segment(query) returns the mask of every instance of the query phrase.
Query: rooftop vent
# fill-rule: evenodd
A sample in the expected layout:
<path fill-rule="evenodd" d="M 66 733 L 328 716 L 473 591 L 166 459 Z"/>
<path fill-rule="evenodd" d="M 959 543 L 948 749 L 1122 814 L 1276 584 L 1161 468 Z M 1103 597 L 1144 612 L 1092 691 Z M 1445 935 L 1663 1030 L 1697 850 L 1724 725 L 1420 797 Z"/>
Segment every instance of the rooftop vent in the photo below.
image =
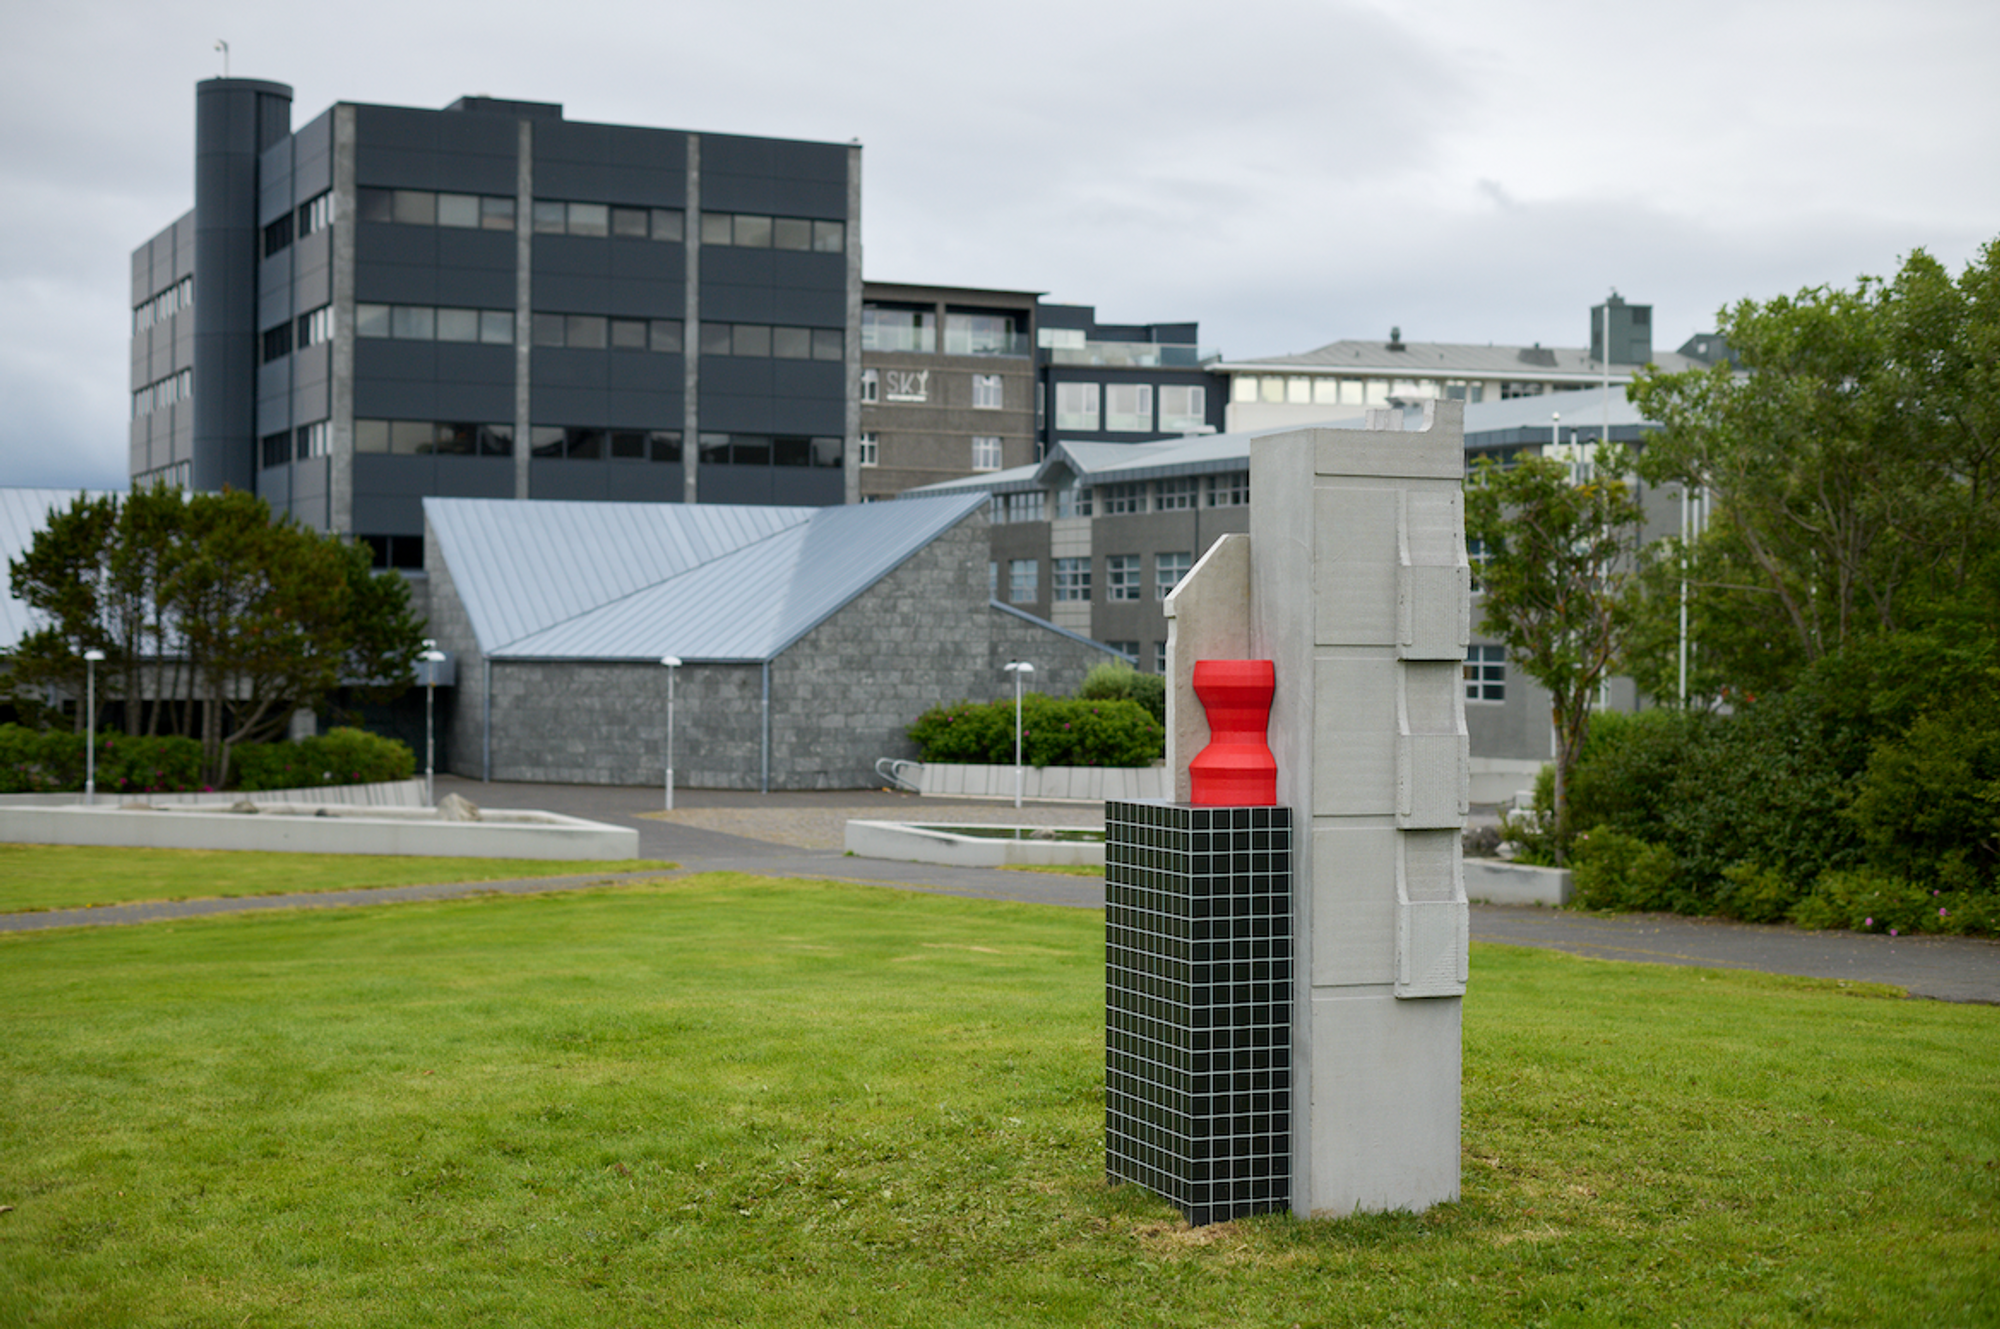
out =
<path fill-rule="evenodd" d="M 1397 352 L 1404 351 L 1406 347 L 1402 340 L 1399 326 L 1393 326 L 1390 332 L 1386 349 Z"/>

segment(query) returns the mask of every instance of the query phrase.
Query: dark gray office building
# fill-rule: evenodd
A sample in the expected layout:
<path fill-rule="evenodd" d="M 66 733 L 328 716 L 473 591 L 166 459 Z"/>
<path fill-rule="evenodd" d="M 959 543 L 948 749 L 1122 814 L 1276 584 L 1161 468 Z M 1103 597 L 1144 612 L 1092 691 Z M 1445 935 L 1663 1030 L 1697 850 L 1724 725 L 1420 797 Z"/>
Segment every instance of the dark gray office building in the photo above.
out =
<path fill-rule="evenodd" d="M 197 84 L 195 208 L 133 253 L 133 414 L 129 470 L 136 484 L 158 477 L 199 489 L 250 489 L 306 524 L 369 540 L 382 564 L 413 566 L 421 559 L 424 496 L 825 505 L 853 501 L 860 368 L 859 147 L 566 121 L 559 105 L 465 97 L 442 111 L 339 103 L 294 132 L 288 86 L 242 78 Z"/>
<path fill-rule="evenodd" d="M 1039 303 L 1036 310 L 1038 427 L 1037 459 L 1047 456 L 1061 443 L 1133 443 L 1222 431 L 1227 401 L 1227 380 L 1209 369 L 1220 353 L 1200 348 L 1197 322 L 1126 325 L 1099 323 L 1094 306 Z"/>

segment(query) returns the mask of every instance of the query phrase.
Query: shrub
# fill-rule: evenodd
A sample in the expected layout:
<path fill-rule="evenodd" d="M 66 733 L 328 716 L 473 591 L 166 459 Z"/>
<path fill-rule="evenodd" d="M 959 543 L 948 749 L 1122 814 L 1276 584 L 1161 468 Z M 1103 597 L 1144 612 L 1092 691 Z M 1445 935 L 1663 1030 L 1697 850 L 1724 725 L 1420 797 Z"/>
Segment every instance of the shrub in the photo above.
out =
<path fill-rule="evenodd" d="M 1165 680 L 1162 676 L 1142 673 L 1122 660 L 1106 660 L 1092 667 L 1075 694 L 1077 698 L 1088 700 L 1128 700 L 1136 702 L 1163 725 L 1165 718 Z"/>
<path fill-rule="evenodd" d="M 1612 910 L 1665 910 L 1674 908 L 1679 898 L 1677 887 L 1678 867 L 1670 850 L 1601 825 L 1577 838 L 1571 852 L 1575 902 L 1582 908 Z"/>
<path fill-rule="evenodd" d="M 1036 766 L 1103 766 L 1126 767 L 1150 765 L 1164 754 L 1165 727 L 1135 702 L 1127 700 L 1056 699 L 1029 693 L 1021 701 L 1023 763 Z M 926 711 L 907 731 L 925 761 L 1012 765 L 1014 758 L 1015 712 L 1012 698 L 984 704 L 962 701 Z"/>
<path fill-rule="evenodd" d="M 408 745 L 354 728 L 336 728 L 323 735 L 295 741 L 242 746 L 232 755 L 233 786 L 248 791 L 285 789 L 329 785 L 385 782 L 410 778 L 414 771 L 414 756 Z"/>
<path fill-rule="evenodd" d="M 1808 929 L 1841 928 L 1884 934 L 1910 935 L 1914 933 L 1989 934 L 2000 930 L 2000 897 L 1990 893 L 1956 892 L 1922 886 L 1872 868 L 1827 872 L 1791 910 L 1791 921 Z"/>
<path fill-rule="evenodd" d="M 201 748 L 195 740 L 169 736 L 130 737 L 115 731 L 97 737 L 96 784 L 100 793 L 115 795 L 200 790 Z M 36 730 L 14 725 L 0 726 L 0 792 L 16 793 L 81 791 L 87 781 L 86 737 L 66 730 Z"/>

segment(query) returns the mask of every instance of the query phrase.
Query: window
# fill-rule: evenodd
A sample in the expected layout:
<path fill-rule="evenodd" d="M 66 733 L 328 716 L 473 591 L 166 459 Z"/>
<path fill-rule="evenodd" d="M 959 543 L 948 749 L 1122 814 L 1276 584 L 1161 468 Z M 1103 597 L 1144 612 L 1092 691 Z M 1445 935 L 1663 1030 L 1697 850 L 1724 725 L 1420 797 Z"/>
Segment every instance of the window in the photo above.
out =
<path fill-rule="evenodd" d="M 978 409 L 1001 409 L 1003 405 L 1003 383 L 1001 375 L 973 374 L 973 408 Z"/>
<path fill-rule="evenodd" d="M 269 363 L 288 355 L 292 348 L 292 339 L 293 331 L 291 323 L 287 322 L 264 332 L 262 336 L 262 362 Z"/>
<path fill-rule="evenodd" d="M 301 349 L 333 340 L 333 307 L 327 304 L 297 318 L 296 335 L 296 345 Z"/>
<path fill-rule="evenodd" d="M 1473 702 L 1505 702 L 1505 681 L 1504 648 L 1499 645 L 1475 645 L 1468 646 L 1463 672 L 1465 700 Z"/>
<path fill-rule="evenodd" d="M 657 353 L 680 353 L 683 349 L 684 337 L 682 320 L 673 319 L 655 319 L 648 322 L 648 349 Z"/>
<path fill-rule="evenodd" d="M 844 336 L 838 329 L 810 329 L 747 324 L 701 323 L 701 354 L 755 358 L 772 358 L 838 360 L 844 358 Z M 679 350 L 680 323 L 673 321 L 673 350 Z M 669 321 L 655 321 L 656 327 Z M 652 349 L 666 349 L 657 343 Z"/>
<path fill-rule="evenodd" d="M 299 460 L 329 456 L 331 451 L 331 423 L 325 420 L 298 427 L 295 432 L 295 458 Z"/>
<path fill-rule="evenodd" d="M 267 468 L 289 463 L 291 454 L 291 434 L 288 430 L 264 436 L 261 441 L 262 465 Z"/>
<path fill-rule="evenodd" d="M 684 239 L 684 214 L 677 209 L 618 206 L 599 202 L 539 199 L 532 201 L 532 229 L 539 234 L 561 234 L 590 238 L 614 236 L 619 238 L 678 242 Z M 478 200 L 477 224 L 487 229 L 514 229 L 514 199 L 488 196 Z M 452 196 L 440 195 L 440 225 L 454 224 L 473 225 L 472 221 L 446 222 L 444 212 L 445 200 Z M 461 206 L 460 215 L 469 215 Z"/>
<path fill-rule="evenodd" d="M 701 433 L 698 440 L 700 465 L 770 466 L 840 468 L 844 466 L 844 441 L 838 437 L 768 436 L 743 434 Z"/>
<path fill-rule="evenodd" d="M 1156 554 L 1156 597 L 1164 601 L 1191 569 L 1192 557 L 1191 552 L 1172 552 Z"/>
<path fill-rule="evenodd" d="M 1105 386 L 1104 425 L 1105 430 L 1131 432 L 1152 432 L 1153 390 L 1152 385 L 1114 383 Z"/>
<path fill-rule="evenodd" d="M 864 432 L 859 435 L 857 450 L 857 465 L 863 467 L 874 467 L 878 465 L 879 451 L 879 442 L 877 434 L 870 432 Z"/>
<path fill-rule="evenodd" d="M 1217 474 L 1211 477 L 1209 489 L 1209 505 L 1214 507 L 1247 505 L 1249 498 L 1249 477 L 1247 471 Z"/>
<path fill-rule="evenodd" d="M 1140 644 L 1137 640 L 1116 640 L 1103 643 L 1127 659 L 1127 661 L 1137 667 Z"/>
<path fill-rule="evenodd" d="M 1015 316 L 1011 314 L 958 311 L 948 311 L 945 320 L 945 353 L 959 355 L 1026 355 L 1025 338 L 1017 335 Z"/>
<path fill-rule="evenodd" d="M 134 313 L 134 333 L 141 332 L 183 310 L 192 308 L 192 276 L 183 278 L 135 308 Z"/>
<path fill-rule="evenodd" d="M 1167 642 L 1158 640 L 1155 644 L 1154 659 L 1154 672 L 1162 676 L 1166 675 L 1168 669 L 1167 662 Z"/>
<path fill-rule="evenodd" d="M 1107 589 L 1107 600 L 1115 602 L 1126 601 L 1136 601 L 1140 599 L 1141 561 L 1139 555 L 1111 555 L 1106 557 Z"/>
<path fill-rule="evenodd" d="M 1198 504 L 1200 480 L 1195 475 L 1162 479 L 1156 483 L 1154 510 L 1159 511 L 1182 510 L 1194 509 Z"/>
<path fill-rule="evenodd" d="M 441 227 L 468 229 L 479 229 L 481 221 L 480 197 L 476 195 L 441 193 L 438 198 L 437 224 Z"/>
<path fill-rule="evenodd" d="M 1038 522 L 1044 519 L 1044 495 L 1043 490 L 1036 489 L 993 494 L 990 505 L 990 520 L 995 524 L 1005 524 L 1025 522 Z"/>
<path fill-rule="evenodd" d="M 298 207 L 296 229 L 297 237 L 301 239 L 327 228 L 332 223 L 332 196 L 330 191 L 325 191 Z M 508 198 L 508 213 L 511 229 L 512 200 Z"/>
<path fill-rule="evenodd" d="M 704 212 L 701 216 L 701 243 L 708 245 L 839 253 L 845 250 L 845 223 L 838 221 L 774 217 L 765 215 Z M 661 236 L 656 222 L 653 239 L 681 239 L 678 220 L 672 237 Z"/>
<path fill-rule="evenodd" d="M 1094 431 L 1099 428 L 1099 385 L 1094 383 L 1057 383 L 1056 388 L 1056 429 L 1061 430 L 1077 430 Z"/>
<path fill-rule="evenodd" d="M 1251 375 L 1239 375 L 1232 379 L 1232 393 L 1234 401 L 1240 403 L 1253 403 L 1260 399 L 1258 377 Z"/>
<path fill-rule="evenodd" d="M 1206 414 L 1205 387 L 1164 385 L 1159 390 L 1159 414 L 1158 427 L 1160 431 L 1199 431 L 1207 425 Z"/>
<path fill-rule="evenodd" d="M 929 309 L 867 303 L 862 308 L 862 350 L 867 351 L 932 353 L 936 348 L 936 315 Z"/>
<path fill-rule="evenodd" d="M 396 305 L 390 307 L 390 334 L 394 339 L 417 340 L 435 340 L 435 310 L 430 307 Z"/>
<path fill-rule="evenodd" d="M 1100 486 L 1103 511 L 1104 515 L 1120 515 L 1144 513 L 1147 509 L 1146 496 L 1147 486 L 1143 483 L 1126 483 L 1108 486 Z"/>
<path fill-rule="evenodd" d="M 862 371 L 860 400 L 865 403 L 874 403 L 878 401 L 880 385 L 878 371 L 874 368 L 866 368 Z"/>
<path fill-rule="evenodd" d="M 1055 515 L 1059 518 L 1090 517 L 1092 513 L 1091 490 L 1087 487 L 1073 483 L 1055 490 Z"/>
<path fill-rule="evenodd" d="M 1013 603 L 1026 603 L 1036 601 L 1038 593 L 1038 562 L 1034 559 L 1013 559 L 1008 561 L 1009 587 L 1009 600 Z"/>
<path fill-rule="evenodd" d="M 988 591 L 989 599 L 998 599 L 999 571 L 999 564 L 997 560 L 989 560 L 988 569 Z"/>
<path fill-rule="evenodd" d="M 1002 468 L 1002 439 L 996 436 L 974 436 L 971 441 L 972 447 L 972 470 L 977 471 L 995 471 Z"/>
<path fill-rule="evenodd" d="M 264 226 L 262 234 L 263 240 L 262 252 L 264 257 L 268 258 L 282 251 L 292 243 L 293 235 L 294 215 L 288 210 L 283 216 Z"/>
<path fill-rule="evenodd" d="M 1088 601 L 1091 597 L 1091 560 L 1086 557 L 1057 558 L 1053 562 L 1053 598 L 1057 601 Z"/>
<path fill-rule="evenodd" d="M 451 455 L 497 457 L 512 456 L 514 436 L 512 425 L 492 423 L 446 422 L 355 419 L 353 436 L 355 452 L 409 455 Z M 300 449 L 308 447 L 307 431 L 315 426 L 300 431 Z M 538 439 L 547 431 L 538 426 L 534 433 Z"/>
<path fill-rule="evenodd" d="M 536 346 L 591 350 L 645 351 L 679 353 L 682 349 L 683 336 L 681 320 L 614 319 L 593 315 L 571 315 L 537 312 L 531 316 L 531 339 Z M 482 313 L 479 323 L 480 341 L 512 342 L 512 315 L 504 312 Z M 467 340 L 471 337 L 446 337 L 446 315 L 476 312 L 439 310 L 439 340 Z M 703 325 L 722 327 L 726 333 L 730 325 Z"/>

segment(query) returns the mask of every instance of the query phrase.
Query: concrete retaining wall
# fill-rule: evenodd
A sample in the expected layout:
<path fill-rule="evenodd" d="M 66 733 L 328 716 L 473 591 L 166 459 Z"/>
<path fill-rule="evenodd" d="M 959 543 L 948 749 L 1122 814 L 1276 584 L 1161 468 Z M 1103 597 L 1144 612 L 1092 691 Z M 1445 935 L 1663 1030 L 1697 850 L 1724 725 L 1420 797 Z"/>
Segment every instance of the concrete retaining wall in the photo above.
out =
<path fill-rule="evenodd" d="M 573 860 L 629 859 L 638 857 L 638 830 L 540 812 L 536 823 L 447 822 L 361 815 L 335 817 L 254 815 L 219 812 L 156 812 L 73 806 L 50 808 L 0 807 L 0 842 L 122 847 Z"/>
<path fill-rule="evenodd" d="M 1170 798 L 1170 781 L 1165 766 L 1141 768 L 1059 767 L 1034 768 L 1022 767 L 1022 797 L 1031 799 L 1099 802 L 1109 799 L 1134 801 Z M 1011 799 L 1015 792 L 1015 766 L 925 763 L 918 781 L 920 795 Z"/>
<path fill-rule="evenodd" d="M 1510 863 L 1499 859 L 1467 858 L 1462 861 L 1465 892 L 1469 900 L 1495 904 L 1565 906 L 1573 899 L 1572 875 L 1570 870 Z"/>
<path fill-rule="evenodd" d="M 1015 839 L 955 834 L 932 826 L 883 821 L 851 820 L 846 823 L 844 842 L 846 850 L 860 857 L 971 867 L 1000 867 L 1017 865 L 1102 867 L 1105 863 L 1103 842 Z M 1008 828 L 995 826 L 987 829 L 1034 829 L 1028 827 Z"/>

